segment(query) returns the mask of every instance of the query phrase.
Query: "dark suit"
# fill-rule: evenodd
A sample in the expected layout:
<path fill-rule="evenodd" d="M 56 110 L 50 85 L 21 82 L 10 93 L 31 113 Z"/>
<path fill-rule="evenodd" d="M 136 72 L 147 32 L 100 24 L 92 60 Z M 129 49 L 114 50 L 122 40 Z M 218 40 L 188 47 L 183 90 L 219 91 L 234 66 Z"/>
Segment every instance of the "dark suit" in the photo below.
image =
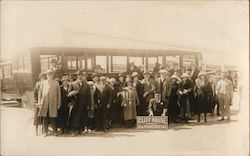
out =
<path fill-rule="evenodd" d="M 98 85 L 95 92 L 94 96 L 96 107 L 97 105 L 96 112 L 96 118 L 97 130 L 103 130 L 107 129 L 107 116 L 108 110 L 107 106 L 108 104 L 110 105 L 112 104 L 112 100 L 111 89 L 108 85 L 105 84 L 103 88 L 103 90 L 101 86 L 102 85 Z"/>
<path fill-rule="evenodd" d="M 81 130 L 81 128 L 87 126 L 88 111 L 87 109 L 90 105 L 90 101 L 91 97 L 90 88 L 88 84 L 84 81 L 79 82 L 78 79 L 71 84 L 69 89 L 70 91 L 74 90 L 78 91 L 78 94 L 74 100 L 75 100 L 73 108 L 71 114 L 70 121 L 70 125 L 75 129 Z"/>
<path fill-rule="evenodd" d="M 154 98 L 150 100 L 149 105 L 149 111 L 152 111 L 154 116 L 161 116 L 163 112 L 164 109 L 168 109 L 167 108 L 166 102 L 165 104 L 163 101 L 156 102 L 158 101 Z"/>
<path fill-rule="evenodd" d="M 144 101 L 143 97 L 144 87 L 141 82 L 138 81 L 136 84 L 133 84 L 136 89 L 138 95 L 139 101 L 139 102 L 141 104 L 137 105 L 137 114 L 139 115 L 143 115 L 143 105 Z"/>

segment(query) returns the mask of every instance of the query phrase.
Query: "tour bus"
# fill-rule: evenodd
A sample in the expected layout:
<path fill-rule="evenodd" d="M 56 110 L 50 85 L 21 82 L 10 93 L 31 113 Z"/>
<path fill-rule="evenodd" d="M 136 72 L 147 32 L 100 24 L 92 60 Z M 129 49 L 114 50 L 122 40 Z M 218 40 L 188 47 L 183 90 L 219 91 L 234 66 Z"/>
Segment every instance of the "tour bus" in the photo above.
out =
<path fill-rule="evenodd" d="M 77 70 L 81 69 L 90 75 L 97 67 L 101 69 L 100 73 L 101 72 L 107 76 L 113 76 L 126 71 L 129 63 L 133 62 L 141 71 L 145 70 L 152 71 L 156 63 L 160 63 L 162 65 L 171 64 L 175 62 L 179 64 L 180 67 L 186 66 L 192 63 L 196 64 L 198 67 L 201 63 L 202 57 L 201 52 L 173 50 L 158 50 L 136 49 L 109 49 L 87 48 L 67 48 L 45 47 L 36 47 L 29 50 L 31 51 L 24 53 L 15 55 L 12 60 L 11 72 L 12 72 L 10 77 L 2 78 L 1 85 L 2 83 L 2 91 L 4 92 L 15 89 L 19 95 L 15 98 L 21 99 L 23 104 L 27 106 L 33 103 L 33 89 L 34 85 L 38 78 L 39 73 L 44 72 L 51 67 L 50 62 L 53 58 L 60 64 L 63 72 L 66 73 L 73 73 Z"/>

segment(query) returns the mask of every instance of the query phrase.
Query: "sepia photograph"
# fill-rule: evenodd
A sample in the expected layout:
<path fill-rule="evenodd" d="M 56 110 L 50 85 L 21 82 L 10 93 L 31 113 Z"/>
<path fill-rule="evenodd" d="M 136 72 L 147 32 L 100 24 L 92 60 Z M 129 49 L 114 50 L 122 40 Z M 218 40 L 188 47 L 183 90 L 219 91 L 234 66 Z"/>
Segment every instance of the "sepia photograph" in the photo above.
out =
<path fill-rule="evenodd" d="M 0 7 L 0 151 L 0 155 L 5 156 L 158 156 L 249 156 L 249 135 L 250 131 L 249 114 L 249 0 L 134 0 L 123 1 L 119 0 L 72 0 L 0 0 Z"/>

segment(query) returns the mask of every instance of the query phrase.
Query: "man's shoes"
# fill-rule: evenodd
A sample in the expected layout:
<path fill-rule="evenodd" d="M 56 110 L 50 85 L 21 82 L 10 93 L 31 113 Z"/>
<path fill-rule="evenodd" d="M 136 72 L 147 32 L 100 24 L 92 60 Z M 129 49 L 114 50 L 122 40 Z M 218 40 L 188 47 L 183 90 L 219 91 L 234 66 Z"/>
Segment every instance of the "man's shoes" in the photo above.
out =
<path fill-rule="evenodd" d="M 48 135 L 48 133 L 44 133 L 43 136 L 43 137 L 47 137 Z"/>
<path fill-rule="evenodd" d="M 58 136 L 58 133 L 56 132 L 52 135 L 57 136 Z"/>

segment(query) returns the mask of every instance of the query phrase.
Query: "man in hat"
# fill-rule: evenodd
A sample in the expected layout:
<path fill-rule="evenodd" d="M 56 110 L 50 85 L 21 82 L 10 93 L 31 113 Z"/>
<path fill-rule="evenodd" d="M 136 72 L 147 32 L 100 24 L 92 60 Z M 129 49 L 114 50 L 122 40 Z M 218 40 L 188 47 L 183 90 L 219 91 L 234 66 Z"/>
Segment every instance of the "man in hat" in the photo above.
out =
<path fill-rule="evenodd" d="M 163 103 L 161 96 L 160 91 L 155 91 L 154 94 L 154 98 L 151 99 L 149 103 L 149 116 L 165 116 L 167 112 L 167 105 L 164 101 Z"/>
<path fill-rule="evenodd" d="M 170 74 L 170 75 L 174 75 L 174 74 L 179 76 L 180 78 L 181 74 L 181 70 L 179 68 L 178 63 L 174 62 L 176 63 L 173 63 L 173 68 L 169 70 Z"/>
<path fill-rule="evenodd" d="M 95 96 L 96 112 L 96 118 L 97 130 L 103 130 L 105 133 L 108 129 L 108 125 L 107 116 L 108 110 L 110 107 L 112 100 L 111 96 L 111 92 L 110 88 L 107 84 L 106 82 L 107 78 L 103 76 L 101 76 L 100 79 L 100 85 L 98 85 L 95 92 Z"/>
<path fill-rule="evenodd" d="M 48 125 L 50 119 L 50 121 L 53 129 L 53 133 L 56 137 L 57 133 L 56 121 L 58 114 L 58 109 L 60 108 L 61 102 L 61 93 L 59 83 L 53 79 L 54 73 L 52 69 L 48 69 L 46 73 L 47 75 L 47 80 L 43 81 L 39 89 L 38 98 L 38 105 L 41 107 L 39 112 L 37 116 L 42 117 L 44 130 L 44 136 L 47 136 L 48 134 Z"/>
<path fill-rule="evenodd" d="M 139 100 L 140 105 L 135 106 L 137 107 L 137 114 L 139 115 L 143 115 L 143 112 L 142 103 L 144 103 L 143 95 L 144 91 L 144 87 L 143 85 L 139 80 L 139 74 L 137 72 L 133 72 L 131 76 L 133 82 L 133 86 L 136 88 Z"/>
<path fill-rule="evenodd" d="M 74 102 L 73 108 L 71 113 L 70 122 L 71 127 L 73 131 L 72 136 L 74 136 L 78 133 L 79 134 L 83 129 L 85 133 L 86 131 L 87 133 L 87 127 L 88 113 L 88 109 L 90 106 L 90 98 L 91 100 L 90 88 L 87 82 L 86 78 L 87 74 L 81 70 L 80 70 L 76 72 L 77 76 L 77 80 L 76 80 L 70 84 L 69 89 L 70 92 L 68 96 L 75 97 Z"/>
<path fill-rule="evenodd" d="M 127 75 L 131 76 L 133 72 L 135 72 L 139 73 L 139 71 L 137 67 L 134 63 L 135 62 L 130 62 L 132 63 L 129 63 L 127 71 L 126 70 L 125 75 Z"/>
<path fill-rule="evenodd" d="M 163 92 L 165 92 L 167 82 L 168 84 L 169 82 L 170 73 L 165 70 L 160 70 L 159 72 L 160 76 L 157 80 L 156 78 L 156 90 L 160 91 L 160 94 L 163 95 Z M 165 96 L 160 96 L 163 98 Z"/>
<path fill-rule="evenodd" d="M 148 114 L 146 113 L 149 103 L 150 99 L 153 98 L 154 94 L 153 96 L 153 93 L 156 89 L 155 81 L 151 78 L 150 77 L 150 73 L 147 71 L 146 70 L 143 74 L 144 78 L 141 82 L 143 85 L 143 94 L 144 104 L 142 105 L 143 113 L 144 115 Z"/>
<path fill-rule="evenodd" d="M 198 77 L 198 75 L 200 71 L 197 66 L 193 63 L 191 63 L 189 68 L 188 71 L 190 71 L 190 77 L 194 82 Z"/>
<path fill-rule="evenodd" d="M 58 63 L 56 59 L 52 59 L 50 62 L 51 69 L 53 70 L 54 74 L 54 76 L 55 80 L 60 81 L 60 79 L 63 75 L 63 71 L 61 66 L 62 65 Z"/>
<path fill-rule="evenodd" d="M 212 107 L 212 116 L 214 115 L 215 107 L 216 105 L 216 113 L 219 117 L 220 115 L 219 104 L 217 95 L 216 94 L 216 86 L 219 80 L 222 79 L 222 71 L 219 69 L 218 68 L 215 72 L 215 76 L 213 77 L 211 85 L 212 85 L 213 96 Z"/>
<path fill-rule="evenodd" d="M 155 66 L 153 69 L 153 72 L 156 73 L 158 73 L 159 72 L 161 68 L 161 64 L 157 62 L 156 61 Z"/>
<path fill-rule="evenodd" d="M 219 120 L 224 120 L 224 117 L 226 113 L 227 119 L 228 120 L 230 120 L 230 104 L 232 100 L 233 96 L 233 85 L 229 78 L 227 76 L 227 72 L 224 71 L 222 74 L 222 79 L 219 80 L 216 86 L 216 94 L 218 98 L 220 110 L 221 112 L 221 119 Z"/>
<path fill-rule="evenodd" d="M 58 113 L 57 127 L 61 129 L 62 134 L 66 132 L 67 132 L 68 128 L 67 122 L 68 124 L 69 109 L 68 105 L 70 101 L 70 98 L 68 97 L 69 85 L 69 77 L 70 76 L 66 75 L 61 78 L 62 83 L 61 88 L 61 106 Z"/>

